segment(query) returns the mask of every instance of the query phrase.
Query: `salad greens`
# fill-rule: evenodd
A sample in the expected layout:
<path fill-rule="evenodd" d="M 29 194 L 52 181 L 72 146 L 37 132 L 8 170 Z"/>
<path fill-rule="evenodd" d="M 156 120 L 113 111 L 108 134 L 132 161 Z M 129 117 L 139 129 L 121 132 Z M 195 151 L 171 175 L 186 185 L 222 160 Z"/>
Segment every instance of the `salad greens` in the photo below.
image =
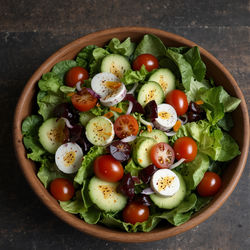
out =
<path fill-rule="evenodd" d="M 57 63 L 50 72 L 44 74 L 38 83 L 39 91 L 37 95 L 38 115 L 31 115 L 24 120 L 22 126 L 23 142 L 27 150 L 27 157 L 38 163 L 39 169 L 37 175 L 47 189 L 52 179 L 64 177 L 72 180 L 77 191 L 73 199 L 66 201 L 60 201 L 60 206 L 67 212 L 78 215 L 88 223 L 92 224 L 101 223 L 109 227 L 117 227 L 128 232 L 135 232 L 139 231 L 148 232 L 154 228 L 162 221 L 166 221 L 176 226 L 180 225 L 190 219 L 193 213 L 198 211 L 210 201 L 211 197 L 206 198 L 198 196 L 194 191 L 207 170 L 220 172 L 224 162 L 230 161 L 240 153 L 237 143 L 227 132 L 233 127 L 233 121 L 230 113 L 238 107 L 240 100 L 229 95 L 222 86 L 214 86 L 205 78 L 206 66 L 201 58 L 198 47 L 189 48 L 185 47 L 176 48 L 168 47 L 157 37 L 151 34 L 146 34 L 138 44 L 132 42 L 129 37 L 122 42 L 114 37 L 105 47 L 101 48 L 95 45 L 90 45 L 82 49 L 78 54 L 75 60 L 68 60 Z M 88 87 L 94 75 L 100 72 L 101 63 L 104 57 L 111 54 L 118 54 L 127 58 L 131 64 L 136 57 L 146 53 L 156 56 L 161 68 L 169 68 L 176 77 L 176 85 L 186 93 L 189 102 L 202 100 L 207 119 L 187 123 L 181 126 L 175 136 L 169 138 L 171 144 L 179 138 L 185 136 L 193 137 L 198 146 L 198 153 L 194 161 L 182 164 L 176 169 L 182 176 L 186 184 L 187 192 L 185 199 L 175 208 L 170 210 L 163 210 L 152 204 L 150 208 L 150 215 L 147 221 L 133 225 L 122 221 L 121 212 L 105 212 L 96 207 L 89 197 L 88 186 L 90 179 L 93 174 L 93 163 L 96 158 L 106 153 L 106 147 L 92 146 L 84 156 L 81 166 L 76 174 L 67 175 L 61 172 L 56 166 L 53 155 L 45 150 L 38 139 L 38 130 L 42 122 L 53 116 L 53 111 L 58 104 L 70 102 L 68 94 L 75 91 L 75 87 L 64 86 L 64 74 L 70 69 L 76 66 L 81 66 L 88 70 L 90 79 L 85 82 Z M 134 83 L 139 83 L 137 90 L 147 81 L 154 71 L 149 73 L 143 65 L 140 70 L 129 69 L 123 74 L 122 81 L 130 90 Z M 133 176 L 137 176 L 142 167 L 137 164 L 131 159 L 124 167 L 125 173 L 129 173 Z M 101 105 L 93 108 L 88 112 L 95 116 L 101 116 L 107 113 L 110 109 Z M 123 101 L 116 106 L 122 110 L 122 114 L 126 113 L 128 102 Z M 134 116 L 138 121 L 140 128 L 147 129 L 139 120 L 140 114 L 135 112 Z M 138 184 L 136 188 L 137 192 L 143 189 L 144 185 Z"/>

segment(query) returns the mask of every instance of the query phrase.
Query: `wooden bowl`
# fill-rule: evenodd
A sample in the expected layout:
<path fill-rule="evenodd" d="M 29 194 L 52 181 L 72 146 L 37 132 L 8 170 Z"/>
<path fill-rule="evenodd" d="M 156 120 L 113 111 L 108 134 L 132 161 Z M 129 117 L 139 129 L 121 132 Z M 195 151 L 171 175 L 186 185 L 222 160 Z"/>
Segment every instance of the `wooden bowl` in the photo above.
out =
<path fill-rule="evenodd" d="M 242 93 L 235 80 L 225 67 L 214 57 L 204 49 L 200 48 L 201 55 L 207 67 L 207 75 L 213 78 L 217 84 L 221 84 L 230 95 L 240 98 L 241 102 L 237 110 L 233 112 L 233 119 L 237 122 L 231 132 L 231 134 L 237 142 L 241 151 L 241 155 L 234 159 L 230 164 L 224 173 L 222 179 L 222 187 L 220 191 L 214 198 L 210 204 L 197 213 L 187 222 L 180 226 L 176 227 L 170 226 L 167 222 L 165 227 L 158 227 L 152 231 L 147 233 L 129 233 L 105 227 L 101 225 L 91 225 L 86 223 L 77 217 L 62 210 L 57 202 L 44 187 L 36 176 L 37 168 L 34 163 L 26 158 L 26 151 L 22 142 L 21 123 L 26 116 L 30 115 L 34 102 L 34 98 L 36 94 L 36 86 L 38 81 L 44 73 L 48 72 L 58 62 L 67 59 L 73 59 L 82 48 L 88 45 L 94 44 L 103 47 L 111 38 L 116 37 L 122 40 L 130 36 L 133 41 L 138 41 L 147 33 L 151 33 L 157 35 L 167 46 L 185 46 L 192 47 L 196 45 L 195 43 L 177 35 L 157 29 L 141 27 L 123 27 L 121 28 L 115 28 L 97 32 L 87 35 L 72 42 L 59 50 L 46 60 L 36 71 L 29 80 L 22 92 L 15 111 L 13 132 L 14 134 L 14 143 L 16 154 L 22 170 L 25 176 L 32 188 L 45 205 L 56 215 L 65 222 L 83 232 L 107 240 L 123 242 L 146 242 L 158 240 L 170 237 L 186 231 L 194 227 L 205 220 L 220 208 L 232 192 L 239 180 L 244 168 L 247 158 L 249 143 L 249 120 L 247 107 Z"/>

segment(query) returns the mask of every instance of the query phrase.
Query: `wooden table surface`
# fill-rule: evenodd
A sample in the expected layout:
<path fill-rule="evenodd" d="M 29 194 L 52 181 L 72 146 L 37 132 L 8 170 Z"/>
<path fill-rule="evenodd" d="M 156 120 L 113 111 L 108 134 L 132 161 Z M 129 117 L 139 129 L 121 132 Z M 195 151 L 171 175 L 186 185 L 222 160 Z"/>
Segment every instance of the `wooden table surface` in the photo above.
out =
<path fill-rule="evenodd" d="M 24 178 L 15 158 L 12 142 L 12 130 L 13 114 L 17 100 L 27 80 L 41 63 L 55 51 L 75 39 L 92 32 L 112 27 L 127 26 L 145 26 L 158 28 L 181 35 L 195 42 L 206 49 L 219 59 L 234 76 L 242 91 L 250 109 L 250 2 L 246 0 L 234 1 L 236 0 L 182 1 L 178 0 L 172 1 L 125 0 L 99 1 L 92 0 L 82 1 L 77 0 L 57 1 L 53 0 L 37 1 L 26 0 L 20 1 L 10 1 L 0 0 L 0 85 L 1 89 L 0 108 L 1 127 L 0 132 L 0 159 L 1 163 L 0 188 L 0 249 L 131 249 L 250 249 L 250 165 L 248 160 L 244 173 L 233 193 L 223 206 L 208 220 L 191 230 L 178 236 L 156 242 L 141 244 L 124 244 L 105 241 L 86 235 L 63 223 L 48 210 L 35 195 Z"/>

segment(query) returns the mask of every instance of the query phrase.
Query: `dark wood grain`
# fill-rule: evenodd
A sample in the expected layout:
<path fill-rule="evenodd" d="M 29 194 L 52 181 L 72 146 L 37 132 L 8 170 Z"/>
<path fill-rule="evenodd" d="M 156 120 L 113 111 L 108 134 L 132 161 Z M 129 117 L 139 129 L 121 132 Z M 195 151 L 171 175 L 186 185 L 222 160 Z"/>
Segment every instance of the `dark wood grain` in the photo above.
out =
<path fill-rule="evenodd" d="M 50 55 L 61 47 L 77 38 L 94 31 L 111 27 L 133 25 L 155 27 L 178 34 L 196 42 L 217 57 L 229 70 L 235 78 L 244 94 L 250 111 L 250 5 L 249 1 L 235 1 L 231 0 L 215 1 L 130 1 L 54 1 L 0 1 L 0 84 L 1 88 L 0 109 L 1 124 L 0 135 L 1 176 L 0 181 L 0 249 L 115 249 L 119 248 L 128 249 L 250 249 L 250 239 L 249 211 L 250 203 L 250 180 L 249 159 L 242 177 L 234 192 L 220 210 L 208 220 L 190 231 L 172 238 L 152 243 L 138 244 L 127 244 L 106 242 L 81 233 L 65 224 L 55 217 L 38 199 L 31 190 L 24 178 L 15 159 L 11 138 L 12 118 L 16 102 L 26 82 L 38 66 Z"/>

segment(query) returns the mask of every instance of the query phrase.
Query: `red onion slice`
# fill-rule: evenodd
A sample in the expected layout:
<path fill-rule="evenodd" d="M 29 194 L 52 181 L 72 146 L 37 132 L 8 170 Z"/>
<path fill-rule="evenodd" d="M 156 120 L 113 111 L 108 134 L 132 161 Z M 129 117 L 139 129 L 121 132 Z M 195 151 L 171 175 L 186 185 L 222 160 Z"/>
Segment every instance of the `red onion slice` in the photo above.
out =
<path fill-rule="evenodd" d="M 165 132 L 167 136 L 172 137 L 172 136 L 176 135 L 176 132 L 172 131 L 168 132 Z"/>
<path fill-rule="evenodd" d="M 68 119 L 63 117 L 60 118 L 64 120 L 67 127 L 72 129 L 73 127 L 70 123 Z"/>
<path fill-rule="evenodd" d="M 183 163 L 186 159 L 182 158 L 180 160 L 170 166 L 170 169 L 173 169 L 177 167 Z"/>
<path fill-rule="evenodd" d="M 149 195 L 155 193 L 150 187 L 145 189 L 140 193 L 142 194 Z"/>
<path fill-rule="evenodd" d="M 120 140 L 123 142 L 130 142 L 134 141 L 137 137 L 138 136 L 130 136 L 126 137 Z"/>
<path fill-rule="evenodd" d="M 188 121 L 188 119 L 187 114 L 185 114 L 181 116 L 182 117 L 177 119 L 181 122 L 182 126 L 183 125 L 187 123 Z M 183 119 L 182 120 L 182 118 L 183 118 Z"/>
<path fill-rule="evenodd" d="M 126 114 L 130 114 L 133 108 L 133 102 L 129 101 L 129 104 Z"/>
<path fill-rule="evenodd" d="M 99 95 L 90 88 L 86 88 L 89 93 L 95 97 L 99 99 L 101 98 L 100 95 Z"/>
<path fill-rule="evenodd" d="M 154 124 L 145 120 L 141 117 L 139 119 L 141 123 L 147 126 L 151 126 L 153 129 L 154 125 Z"/>
<path fill-rule="evenodd" d="M 135 83 L 133 87 L 130 91 L 127 92 L 127 94 L 134 94 L 134 92 L 136 89 L 138 85 L 138 83 Z"/>
<path fill-rule="evenodd" d="M 76 84 L 76 88 L 78 92 L 79 90 L 79 93 L 82 89 L 81 85 L 81 81 L 78 81 Z"/>

